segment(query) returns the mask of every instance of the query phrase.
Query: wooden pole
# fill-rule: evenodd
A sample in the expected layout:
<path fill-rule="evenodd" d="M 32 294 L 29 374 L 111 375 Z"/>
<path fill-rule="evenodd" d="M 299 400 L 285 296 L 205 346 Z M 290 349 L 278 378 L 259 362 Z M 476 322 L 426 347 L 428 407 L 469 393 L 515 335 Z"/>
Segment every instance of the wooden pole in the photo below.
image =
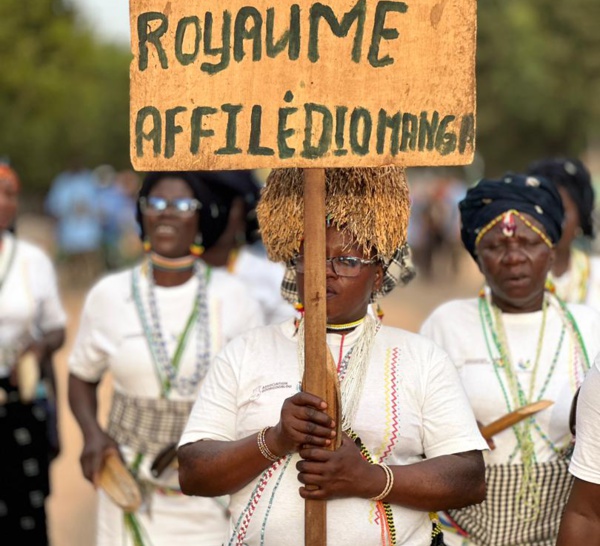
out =
<path fill-rule="evenodd" d="M 304 257 L 305 261 L 304 284 L 305 369 L 302 389 L 323 398 L 328 403 L 328 413 L 335 419 L 338 426 L 337 442 L 330 447 L 335 450 L 341 440 L 340 394 L 337 373 L 333 360 L 326 344 L 326 278 L 325 173 L 324 169 L 304 169 Z M 305 546 L 327 546 L 326 501 L 305 500 Z"/>

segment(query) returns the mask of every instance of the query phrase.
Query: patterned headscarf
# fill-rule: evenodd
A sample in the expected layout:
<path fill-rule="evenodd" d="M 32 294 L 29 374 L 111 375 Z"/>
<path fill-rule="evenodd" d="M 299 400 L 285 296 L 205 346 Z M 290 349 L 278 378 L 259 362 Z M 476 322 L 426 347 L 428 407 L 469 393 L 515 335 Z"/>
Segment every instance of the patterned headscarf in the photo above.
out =
<path fill-rule="evenodd" d="M 545 177 L 551 182 L 566 190 L 578 209 L 580 226 L 584 235 L 590 237 L 594 237 L 592 214 L 594 207 L 594 192 L 590 173 L 584 164 L 579 159 L 565 158 L 549 158 L 532 163 L 529 168 L 528 173 Z"/>
<path fill-rule="evenodd" d="M 466 196 L 459 204 L 459 208 L 461 216 L 461 237 L 465 247 L 474 259 L 476 259 L 476 243 L 480 232 L 501 215 L 507 211 L 514 210 L 532 217 L 542 225 L 551 243 L 555 244 L 561 237 L 564 211 L 560 195 L 554 186 L 543 177 L 508 173 L 498 180 L 482 179 L 473 187 L 468 190 Z"/>

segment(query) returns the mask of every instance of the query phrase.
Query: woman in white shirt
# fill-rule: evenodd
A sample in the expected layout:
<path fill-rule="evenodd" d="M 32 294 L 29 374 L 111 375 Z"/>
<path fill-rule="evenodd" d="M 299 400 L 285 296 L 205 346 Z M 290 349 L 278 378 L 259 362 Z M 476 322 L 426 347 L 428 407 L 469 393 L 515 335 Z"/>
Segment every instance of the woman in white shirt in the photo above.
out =
<path fill-rule="evenodd" d="M 594 237 L 593 213 L 594 207 L 594 192 L 590 172 L 580 160 L 572 158 L 548 158 L 533 163 L 529 168 L 529 174 L 544 177 L 556 187 L 560 194 L 565 211 L 562 236 L 555 248 L 555 260 L 549 276 L 559 297 L 569 303 L 583 303 L 591 306 L 600 312 L 600 257 L 591 255 L 587 248 Z"/>
<path fill-rule="evenodd" d="M 229 534 L 225 544 L 302 546 L 304 542 L 304 499 L 327 500 L 327 539 L 329 546 L 353 544 L 368 546 L 384 544 L 423 546 L 442 543 L 437 526 L 432 533 L 431 511 L 443 506 L 458 507 L 482 500 L 484 489 L 481 449 L 486 449 L 454 368 L 445 353 L 424 337 L 382 325 L 368 310 L 370 302 L 393 289 L 400 279 L 388 274 L 390 264 L 403 255 L 410 203 L 403 169 L 382 169 L 326 169 L 327 188 L 326 245 L 327 343 L 336 364 L 341 387 L 341 445 L 335 452 L 323 449 L 335 440 L 334 424 L 322 399 L 301 390 L 304 362 L 304 320 L 292 320 L 258 329 L 233 341 L 218 355 L 205 381 L 179 444 L 180 480 L 185 494 L 208 496 L 231 494 Z M 303 186 L 301 170 L 285 169 L 271 171 L 258 210 L 263 240 L 271 258 L 292 264 L 297 275 L 293 290 L 302 302 L 304 293 L 303 220 Z"/>
<path fill-rule="evenodd" d="M 546 279 L 554 259 L 554 246 L 561 236 L 563 209 L 560 197 L 554 186 L 541 177 L 508 174 L 498 180 L 482 180 L 468 191 L 460 206 L 463 243 L 477 263 L 487 282 L 478 298 L 452 301 L 437 308 L 422 326 L 421 332 L 447 351 L 456 365 L 478 421 L 486 425 L 527 404 L 543 400 L 552 401 L 552 406 L 494 436 L 492 450 L 485 454 L 487 490 L 486 501 L 480 505 L 452 512 L 446 522 L 451 527 L 445 531 L 447 545 L 477 544 L 481 546 L 550 546 L 555 544 L 560 518 L 571 484 L 567 468 L 573 441 L 569 428 L 569 414 L 573 396 L 599 350 L 600 314 L 586 306 L 566 304 L 546 288 Z"/>
<path fill-rule="evenodd" d="M 44 252 L 30 243 L 17 239 L 10 230 L 16 217 L 20 185 L 16 172 L 6 165 L 0 164 L 0 439 L 0 536 L 9 537 L 16 544 L 33 544 L 42 546 L 48 543 L 45 505 L 45 501 L 50 492 L 49 463 L 58 446 L 50 444 L 49 411 L 54 403 L 52 356 L 64 343 L 66 318 L 59 297 L 55 272 L 51 262 Z"/>
<path fill-rule="evenodd" d="M 263 323 L 260 308 L 241 283 L 224 271 L 210 269 L 200 258 L 203 248 L 210 248 L 225 229 L 227 213 L 210 190 L 206 174 L 201 178 L 190 172 L 155 172 L 146 174 L 138 200 L 138 218 L 147 255 L 140 265 L 103 278 L 91 290 L 85 302 L 78 334 L 69 362 L 69 400 L 84 437 L 81 465 L 85 477 L 95 484 L 107 457 L 116 452 L 122 457 L 140 485 L 144 502 L 137 511 L 124 513 L 103 491 L 99 491 L 97 546 L 154 545 L 221 546 L 226 529 L 227 517 L 223 499 L 192 498 L 181 495 L 174 463 L 175 449 L 198 389 L 208 369 L 213 354 L 236 335 Z M 97 386 L 107 371 L 112 374 L 114 391 L 107 431 L 102 429 L 97 418 Z"/>

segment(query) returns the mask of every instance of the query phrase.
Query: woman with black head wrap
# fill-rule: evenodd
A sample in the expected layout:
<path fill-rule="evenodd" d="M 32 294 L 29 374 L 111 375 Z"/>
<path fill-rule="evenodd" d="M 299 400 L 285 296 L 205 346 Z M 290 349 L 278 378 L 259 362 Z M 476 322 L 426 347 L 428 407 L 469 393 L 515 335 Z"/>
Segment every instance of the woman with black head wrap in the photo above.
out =
<path fill-rule="evenodd" d="M 486 458 L 487 497 L 483 504 L 452 512 L 443 516 L 448 527 L 445 537 L 447 545 L 512 546 L 549 546 L 555 544 L 560 518 L 572 480 L 567 470 L 573 438 L 569 428 L 569 414 L 572 398 L 599 349 L 600 314 L 586 306 L 565 303 L 545 285 L 554 260 L 554 248 L 562 234 L 563 208 L 559 193 L 552 184 L 542 177 L 508 174 L 498 180 L 482 180 L 469 190 L 460 205 L 462 241 L 484 275 L 486 284 L 478 298 L 448 302 L 437 308 L 422 326 L 421 333 L 431 338 L 447 351 L 459 369 L 463 383 L 478 421 L 486 425 L 527 404 L 547 399 L 554 404 L 531 417 L 493 436 Z"/>
<path fill-rule="evenodd" d="M 589 171 L 580 160 L 569 158 L 548 158 L 533 163 L 529 168 L 529 174 L 543 176 L 556 187 L 561 196 L 565 212 L 563 227 L 563 234 L 555 249 L 556 258 L 550 276 L 558 295 L 567 302 L 588 304 L 600 311 L 600 258 L 590 256 L 585 247 L 594 237 L 593 215 L 594 205 L 594 192 Z"/>
<path fill-rule="evenodd" d="M 201 259 L 203 249 L 213 246 L 226 227 L 228 208 L 211 189 L 210 174 L 200 176 L 190 172 L 151 172 L 145 177 L 137 202 L 137 215 L 146 254 L 141 264 L 101 279 L 91 290 L 86 299 L 76 342 L 69 360 L 69 402 L 85 439 L 80 463 L 85 478 L 97 485 L 104 469 L 114 455 L 121 457 L 139 483 L 143 501 L 139 509 L 127 513 L 111 501 L 108 490 L 99 490 L 97 546 L 142 545 L 165 546 L 170 544 L 220 546 L 226 529 L 226 513 L 220 500 L 184 497 L 180 493 L 174 459 L 174 445 L 179 439 L 199 387 L 206 373 L 212 356 L 226 342 L 247 329 L 263 324 L 259 305 L 248 294 L 244 286 L 225 271 L 211 269 Z M 97 414 L 97 387 L 106 372 L 111 372 L 114 390 L 107 430 L 101 428 Z"/>
<path fill-rule="evenodd" d="M 218 240 L 204 255 L 204 260 L 209 264 L 216 267 L 226 267 L 229 272 L 238 278 L 246 285 L 249 292 L 261 305 L 266 324 L 277 324 L 295 316 L 296 312 L 293 306 L 282 297 L 280 290 L 285 271 L 284 265 L 269 260 L 260 236 L 256 210 L 260 196 L 261 186 L 251 170 L 234 170 L 214 173 L 213 191 L 220 196 L 229 208 L 228 225 Z"/>

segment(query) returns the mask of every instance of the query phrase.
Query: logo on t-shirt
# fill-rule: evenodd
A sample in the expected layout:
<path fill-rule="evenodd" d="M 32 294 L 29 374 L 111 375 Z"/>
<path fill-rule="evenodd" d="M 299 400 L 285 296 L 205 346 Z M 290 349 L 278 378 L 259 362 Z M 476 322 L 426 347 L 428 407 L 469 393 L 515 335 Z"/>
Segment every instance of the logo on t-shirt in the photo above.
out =
<path fill-rule="evenodd" d="M 283 381 L 281 382 L 277 382 L 266 385 L 259 386 L 254 389 L 252 395 L 250 399 L 253 400 L 257 400 L 263 393 L 274 390 L 285 389 L 291 389 L 292 387 L 287 381 Z"/>

